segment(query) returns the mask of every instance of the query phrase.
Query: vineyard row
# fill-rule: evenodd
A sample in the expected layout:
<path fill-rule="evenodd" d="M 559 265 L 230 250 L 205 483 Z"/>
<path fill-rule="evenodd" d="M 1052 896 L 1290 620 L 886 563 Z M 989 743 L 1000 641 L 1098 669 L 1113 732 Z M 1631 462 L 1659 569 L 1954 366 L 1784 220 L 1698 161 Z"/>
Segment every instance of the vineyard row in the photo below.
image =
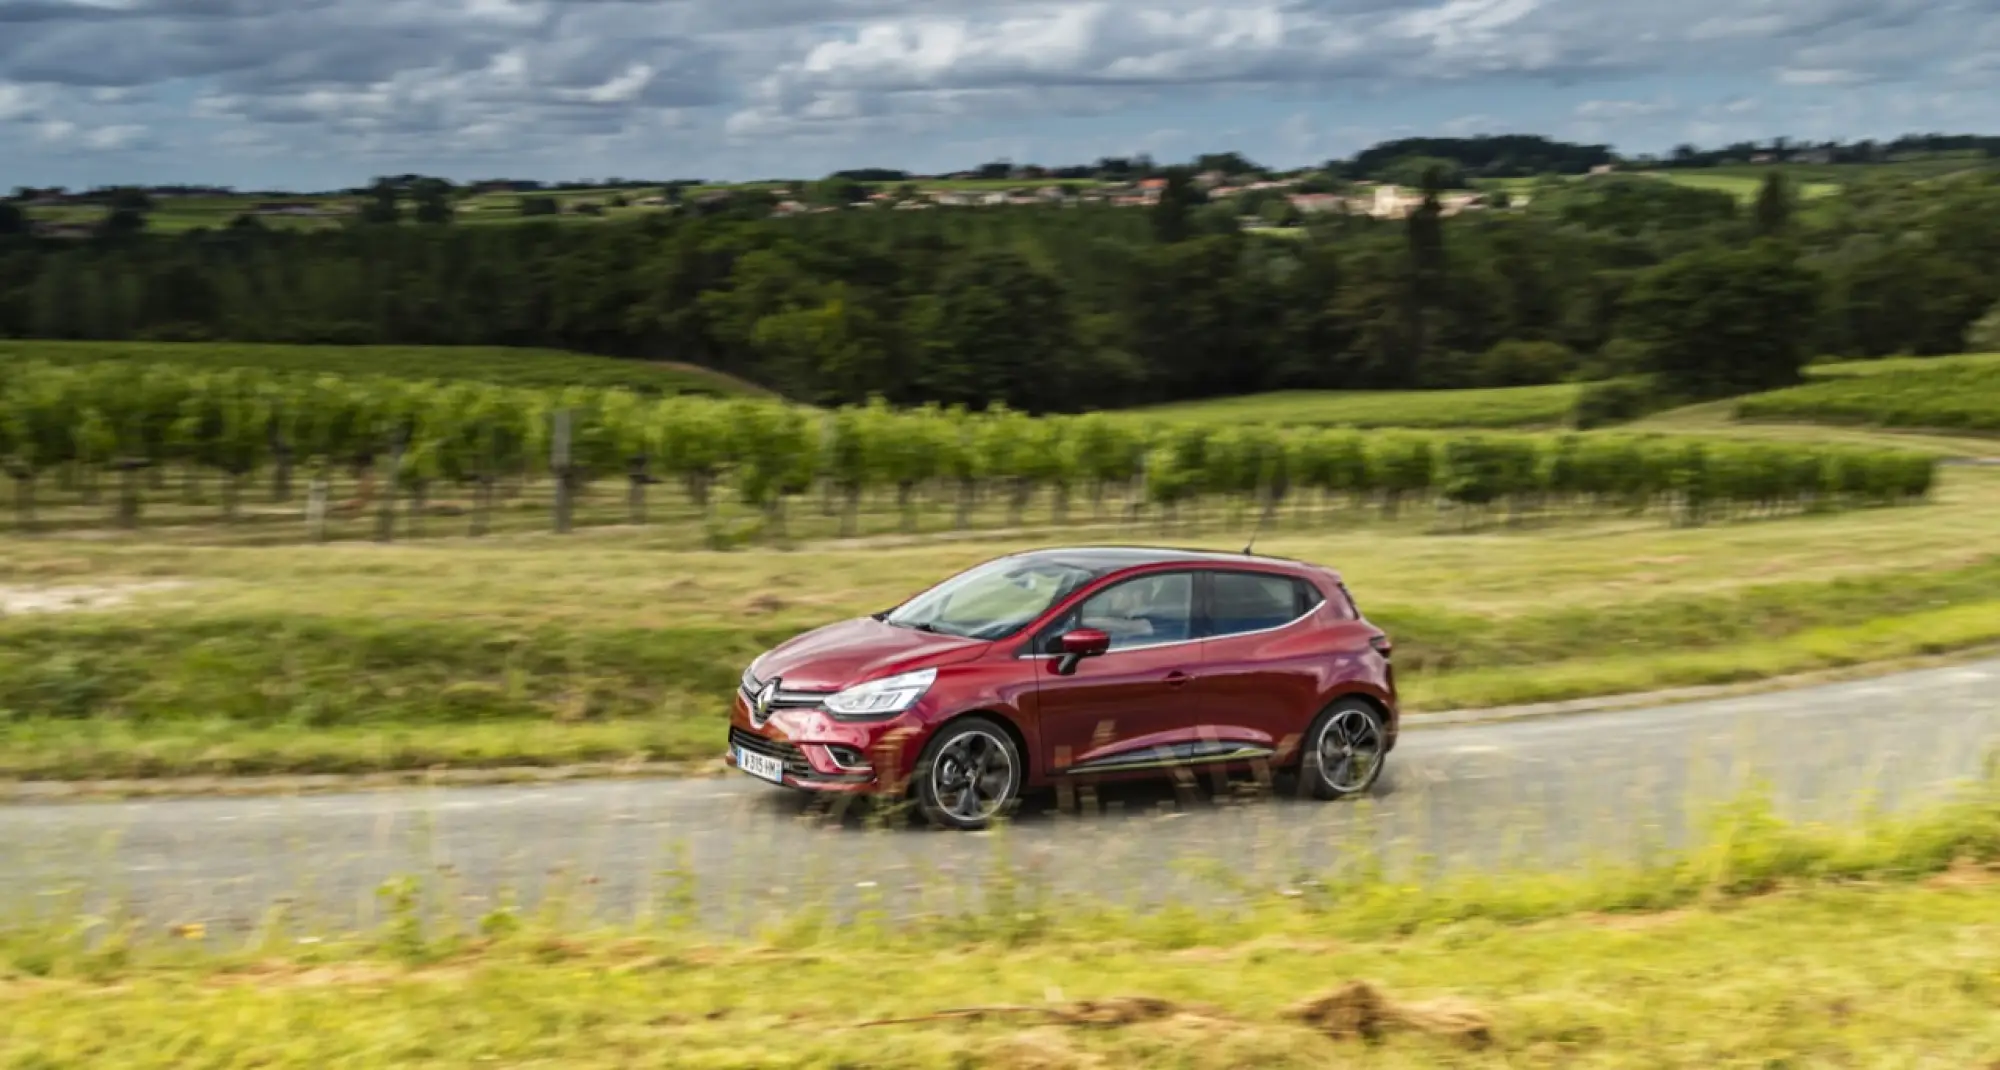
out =
<path fill-rule="evenodd" d="M 121 472 L 116 518 L 128 527 L 138 521 L 144 470 L 172 466 L 221 472 L 230 516 L 254 473 L 269 473 L 273 497 L 288 501 L 297 471 L 322 498 L 327 474 L 342 470 L 418 502 L 436 487 L 471 487 L 479 532 L 499 484 L 548 479 L 555 488 L 555 527 L 568 530 L 573 494 L 596 480 L 625 480 L 640 511 L 646 485 L 673 480 L 704 513 L 722 492 L 760 510 L 780 530 L 787 500 L 816 491 L 837 503 L 845 534 L 864 495 L 888 492 L 906 512 L 922 497 L 956 500 L 960 527 L 977 501 L 1001 498 L 1016 516 L 1037 493 L 1049 495 L 1058 520 L 1076 497 L 1102 504 L 1111 492 L 1170 521 L 1187 504 L 1220 497 L 1272 513 L 1287 499 L 1341 496 L 1391 512 L 1423 502 L 1465 507 L 1469 516 L 1503 505 L 1510 515 L 1580 510 L 1667 511 L 1680 522 L 1719 516 L 1904 504 L 1928 497 L 1937 459 L 1917 451 L 1608 433 L 1530 435 L 1168 423 L 1115 413 L 1036 417 L 1006 410 L 893 409 L 879 403 L 827 411 L 756 399 L 648 398 L 616 389 L 531 390 L 488 385 L 125 364 L 72 367 L 29 363 L 0 367 L 0 457 L 16 484 L 16 511 L 32 524 L 37 480 L 56 471 L 67 481 Z"/>

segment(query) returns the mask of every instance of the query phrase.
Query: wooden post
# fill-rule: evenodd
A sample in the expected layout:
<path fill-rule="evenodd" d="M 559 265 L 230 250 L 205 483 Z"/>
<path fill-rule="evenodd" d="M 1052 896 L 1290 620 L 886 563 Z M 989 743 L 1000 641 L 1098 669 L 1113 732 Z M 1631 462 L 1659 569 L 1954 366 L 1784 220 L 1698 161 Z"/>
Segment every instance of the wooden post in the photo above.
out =
<path fill-rule="evenodd" d="M 476 537 L 485 535 L 488 531 L 490 514 L 495 495 L 495 478 L 489 474 L 481 474 L 476 480 L 474 492 L 474 501 L 469 534 Z"/>
<path fill-rule="evenodd" d="M 316 542 L 325 542 L 327 537 L 326 521 L 327 503 L 329 487 L 325 472 L 321 470 L 314 473 L 309 483 L 306 517 L 312 539 Z"/>
<path fill-rule="evenodd" d="M 12 473 L 15 483 L 15 510 L 18 529 L 24 532 L 33 532 L 36 528 L 36 520 L 34 494 L 34 477 L 31 471 L 23 469 Z"/>
<path fill-rule="evenodd" d="M 388 472 L 378 510 L 376 539 L 386 543 L 392 540 L 395 523 L 396 503 L 405 444 L 403 430 L 398 428 L 392 445 Z"/>
<path fill-rule="evenodd" d="M 630 523 L 643 526 L 647 521 L 646 487 L 654 481 L 647 470 L 647 458 L 643 456 L 634 456 L 629 462 L 628 514 Z"/>
<path fill-rule="evenodd" d="M 412 538 L 423 538 L 424 530 L 423 514 L 427 506 L 427 483 L 420 481 L 412 488 L 408 508 L 408 531 Z"/>
<path fill-rule="evenodd" d="M 269 443 L 274 460 L 273 470 L 272 501 L 279 503 L 289 502 L 292 496 L 292 471 L 293 453 L 290 443 L 286 441 L 275 418 L 267 425 Z"/>
<path fill-rule="evenodd" d="M 114 465 L 120 471 L 120 493 L 117 516 L 118 526 L 128 531 L 138 527 L 140 508 L 140 471 L 148 466 L 148 462 L 142 458 L 125 457 L 117 460 Z"/>
<path fill-rule="evenodd" d="M 554 529 L 559 534 L 570 533 L 572 517 L 571 438 L 571 411 L 563 408 L 554 414 L 554 428 L 552 437 L 550 466 L 555 482 Z"/>

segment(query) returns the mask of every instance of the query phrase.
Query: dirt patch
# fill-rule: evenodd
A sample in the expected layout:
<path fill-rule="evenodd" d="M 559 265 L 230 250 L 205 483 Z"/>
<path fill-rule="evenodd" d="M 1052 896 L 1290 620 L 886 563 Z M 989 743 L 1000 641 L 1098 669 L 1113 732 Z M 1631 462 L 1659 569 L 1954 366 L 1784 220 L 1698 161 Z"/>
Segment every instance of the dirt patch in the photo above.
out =
<path fill-rule="evenodd" d="M 1481 1009 L 1455 999 L 1397 1003 L 1366 981 L 1351 981 L 1329 993 L 1297 1003 L 1280 1013 L 1284 1020 L 1300 1023 L 1335 1041 L 1377 1040 L 1394 1031 L 1414 1032 L 1454 1040 L 1468 1047 L 1481 1048 L 1493 1042 L 1492 1022 Z M 1152 1023 L 1242 1024 L 1216 1008 L 1139 995 L 1034 1005 L 1005 1005 L 959 1008 L 910 1017 L 859 1022 L 855 1029 L 959 1021 L 969 1022 L 1029 1018 L 1054 1026 L 1113 1028 Z"/>
<path fill-rule="evenodd" d="M 0 585 L 0 616 L 87 611 L 112 608 L 127 603 L 136 595 L 183 588 L 191 585 L 185 581 L 159 581 L 155 582 L 111 585 L 82 585 L 55 587 L 35 587 Z"/>
<path fill-rule="evenodd" d="M 1480 1009 L 1458 1001 L 1444 1000 L 1397 1004 L 1388 999 L 1379 989 L 1364 981 L 1351 981 L 1330 993 L 1297 1004 L 1283 1012 L 1286 1019 L 1300 1022 L 1335 1040 L 1377 1040 L 1392 1031 L 1403 1030 L 1454 1039 L 1470 1047 L 1483 1047 L 1493 1041 L 1491 1021 Z"/>
<path fill-rule="evenodd" d="M 1596 914 L 1585 917 L 1589 922 L 1607 930 L 1626 932 L 1643 932 L 1673 926 L 1690 917 L 1692 912 L 1681 910 L 1668 910 L 1655 912 L 1624 914 Z"/>
<path fill-rule="evenodd" d="M 1926 886 L 1939 889 L 1977 889 L 1986 887 L 2000 881 L 2000 865 L 1982 863 L 1972 859 L 1962 858 L 1954 861 L 1947 870 L 1932 877 L 1925 881 Z"/>
<path fill-rule="evenodd" d="M 1155 997 L 1131 996 L 1043 1005 L 1004 1005 L 960 1008 L 905 1018 L 881 1019 L 858 1024 L 857 1028 L 953 1021 L 982 1021 L 999 1018 L 1035 1017 L 1053 1024 L 1076 1026 L 1115 1027 L 1177 1018 L 1196 1017 L 1208 1020 L 1225 1020 L 1214 1008 L 1186 1006 Z"/>

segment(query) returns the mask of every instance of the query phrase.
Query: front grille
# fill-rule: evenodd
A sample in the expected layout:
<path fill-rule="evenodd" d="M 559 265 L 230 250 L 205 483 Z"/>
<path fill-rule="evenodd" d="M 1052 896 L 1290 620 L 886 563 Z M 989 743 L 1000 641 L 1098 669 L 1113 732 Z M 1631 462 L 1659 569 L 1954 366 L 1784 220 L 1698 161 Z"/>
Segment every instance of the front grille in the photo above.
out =
<path fill-rule="evenodd" d="M 813 776 L 813 770 L 800 749 L 793 744 L 769 739 L 746 731 L 732 725 L 729 732 L 729 741 L 732 748 L 739 747 L 782 761 L 786 774 L 802 777 Z"/>
<path fill-rule="evenodd" d="M 786 689 L 781 686 L 773 697 L 770 710 L 816 708 L 833 692 Z M 766 683 L 746 669 L 740 682 L 739 692 L 748 707 L 754 712 L 756 708 L 756 696 Z"/>

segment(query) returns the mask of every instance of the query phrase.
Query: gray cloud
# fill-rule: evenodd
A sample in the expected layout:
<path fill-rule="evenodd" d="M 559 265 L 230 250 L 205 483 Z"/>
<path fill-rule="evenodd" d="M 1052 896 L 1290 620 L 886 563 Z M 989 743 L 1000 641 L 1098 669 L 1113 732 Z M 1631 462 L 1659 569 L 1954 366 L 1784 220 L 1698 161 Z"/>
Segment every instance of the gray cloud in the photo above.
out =
<path fill-rule="evenodd" d="M 1752 123 L 1782 95 L 1844 92 L 1886 82 L 1990 89 L 2000 53 L 2000 0 L 1159 0 L 1140 6 L 1105 0 L 262 0 L 0 0 L 0 98 L 9 114 L 100 133 L 102 152 L 198 141 L 245 152 L 292 145 L 303 151 L 427 155 L 455 146 L 469 152 L 562 153 L 580 143 L 644 145 L 671 138 L 673 152 L 759 152 L 794 139 L 822 143 L 960 133 L 977 123 L 1101 117 L 1148 105 L 1214 99 L 1216 93 L 1345 94 L 1388 107 L 1428 88 L 1537 83 L 1582 87 L 1556 114 L 1579 127 L 1614 133 L 1634 125 Z M 1769 87 L 1759 111 L 1708 111 L 1698 87 L 1713 76 Z M 1515 117 L 1483 103 L 1442 112 L 1481 128 L 1506 126 Z M 1686 90 L 1592 88 L 1642 77 L 1684 82 Z M 198 101 L 192 118 L 165 98 Z M 1273 140 L 1302 144 L 1304 134 L 1278 132 Z"/>

